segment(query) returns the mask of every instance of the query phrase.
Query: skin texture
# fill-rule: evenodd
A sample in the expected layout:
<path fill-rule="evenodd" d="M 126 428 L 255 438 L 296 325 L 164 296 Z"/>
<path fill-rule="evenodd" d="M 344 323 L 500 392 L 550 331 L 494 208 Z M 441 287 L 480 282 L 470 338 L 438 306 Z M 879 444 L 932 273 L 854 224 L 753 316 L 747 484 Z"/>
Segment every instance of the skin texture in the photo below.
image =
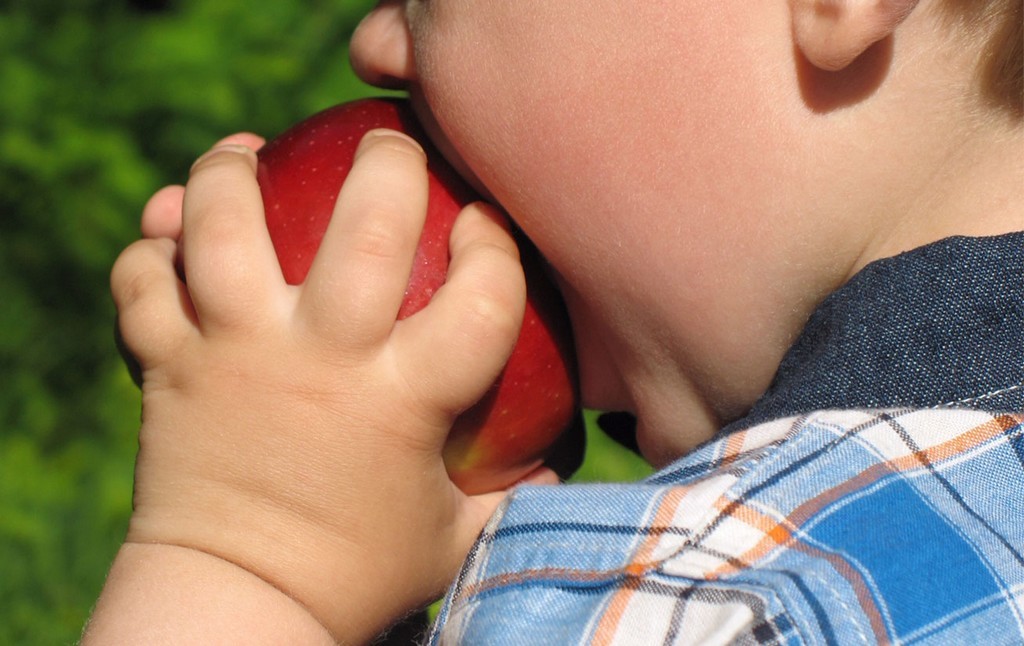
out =
<path fill-rule="evenodd" d="M 384 0 L 353 36 L 352 62 L 364 80 L 408 90 L 435 142 L 480 189 L 503 207 L 550 261 L 570 307 L 587 405 L 637 414 L 639 444 L 647 459 L 661 465 L 709 438 L 722 423 L 742 415 L 769 383 L 780 358 L 816 304 L 866 263 L 946 236 L 994 234 L 1022 228 L 1023 132 L 1018 120 L 989 111 L 975 80 L 981 45 L 949 35 L 929 0 L 902 2 L 783 0 L 776 2 L 550 0 Z M 467 498 L 447 479 L 440 451 L 454 415 L 477 399 L 498 372 L 515 338 L 524 294 L 514 246 L 495 210 L 476 204 L 462 212 L 452 242 L 452 271 L 442 297 L 408 320 L 394 321 L 422 218 L 423 160 L 416 145 L 395 133 L 377 133 L 364 143 L 310 276 L 302 286 L 285 286 L 266 236 L 253 168 L 256 135 L 235 135 L 196 162 L 187 185 L 157 192 L 142 214 L 143 239 L 126 250 L 111 272 L 122 335 L 143 369 L 143 414 L 132 524 L 86 634 L 85 643 L 171 643 L 199 636 L 210 643 L 274 643 L 275 629 L 304 641 L 363 642 L 446 587 L 503 492 Z"/>
<path fill-rule="evenodd" d="M 987 125 L 967 108 L 978 100 L 964 82 L 975 66 L 975 53 L 953 40 L 938 47 L 934 16 L 910 3 L 827 3 L 832 12 L 817 11 L 815 2 L 735 4 L 660 1 L 628 4 L 616 1 L 495 3 L 484 0 L 434 0 L 408 3 L 384 2 L 362 25 L 353 39 L 352 61 L 366 81 L 410 90 L 441 146 L 473 173 L 532 238 L 562 277 L 580 344 L 585 402 L 593 407 L 632 410 L 640 417 L 640 444 L 651 461 L 661 464 L 702 441 L 749 407 L 770 381 L 779 360 L 815 305 L 867 262 L 948 234 L 997 231 L 1011 225 L 1013 213 L 978 206 L 996 201 L 970 186 L 994 168 L 978 173 L 972 156 L 1004 160 L 1011 148 L 978 133 Z M 1020 178 L 1020 163 L 1015 161 L 995 173 Z M 804 50 L 828 70 L 815 67 Z M 895 57 L 915 65 L 893 65 Z"/>
<path fill-rule="evenodd" d="M 454 416 L 481 396 L 499 372 L 515 341 L 525 301 L 525 289 L 516 248 L 497 212 L 482 203 L 465 208 L 452 231 L 449 280 L 422 311 L 396 323 L 425 210 L 425 155 L 410 138 L 390 131 L 374 131 L 365 138 L 309 276 L 301 286 L 286 285 L 265 229 L 252 149 L 235 143 L 220 145 L 196 162 L 185 190 L 167 189 L 154 197 L 142 219 L 146 232 L 179 234 L 145 239 L 126 249 L 113 268 L 112 285 L 124 340 L 143 368 L 143 415 L 132 518 L 128 535 L 87 634 L 87 643 L 146 641 L 155 626 L 119 623 L 117 619 L 151 612 L 147 604 L 178 599 L 178 594 L 136 595 L 129 590 L 167 580 L 188 581 L 180 572 L 194 558 L 225 570 L 227 593 L 209 585 L 187 599 L 211 618 L 210 630 L 230 625 L 249 606 L 281 607 L 280 621 L 291 623 L 313 617 L 317 630 L 355 642 L 366 641 L 398 617 L 440 593 L 502 495 L 465 496 L 448 478 L 440 454 Z M 396 517 L 410 530 L 437 540 L 413 541 L 393 528 Z M 363 590 L 363 581 L 381 582 L 375 594 Z M 174 627 L 166 612 L 158 615 L 162 627 Z M 534 481 L 552 482 L 550 473 L 538 472 Z M 264 634 L 254 623 L 241 635 Z M 176 257 L 187 282 L 178 279 Z"/>

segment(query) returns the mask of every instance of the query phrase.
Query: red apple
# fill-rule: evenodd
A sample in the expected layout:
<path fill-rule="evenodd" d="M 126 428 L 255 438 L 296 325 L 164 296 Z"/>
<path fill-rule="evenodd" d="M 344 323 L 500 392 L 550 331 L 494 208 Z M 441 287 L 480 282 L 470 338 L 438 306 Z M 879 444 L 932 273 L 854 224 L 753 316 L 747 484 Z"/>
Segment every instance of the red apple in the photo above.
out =
<path fill-rule="evenodd" d="M 445 280 L 448 266 L 448 238 L 455 219 L 463 206 L 479 198 L 431 145 L 406 101 L 398 99 L 366 99 L 332 107 L 292 127 L 259 151 L 258 177 L 265 205 L 267 223 L 286 281 L 295 285 L 303 282 L 328 224 L 340 188 L 350 168 L 357 145 L 365 131 L 381 127 L 403 131 L 421 143 L 428 155 L 429 185 L 428 213 L 399 317 L 404 318 L 422 309 Z M 542 464 L 555 451 L 579 455 L 578 430 L 569 446 L 560 437 L 578 423 L 578 399 L 570 330 L 560 296 L 546 278 L 541 259 L 526 240 L 519 241 L 527 282 L 528 300 L 521 334 L 503 373 L 481 401 L 458 418 L 444 448 L 444 462 L 454 482 L 469 494 L 510 486 Z"/>

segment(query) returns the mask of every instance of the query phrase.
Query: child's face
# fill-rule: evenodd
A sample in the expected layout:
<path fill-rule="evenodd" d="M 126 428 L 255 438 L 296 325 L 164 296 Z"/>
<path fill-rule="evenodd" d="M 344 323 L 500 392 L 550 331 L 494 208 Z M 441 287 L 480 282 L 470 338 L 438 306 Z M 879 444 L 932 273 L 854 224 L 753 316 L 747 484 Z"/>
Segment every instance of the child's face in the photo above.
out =
<path fill-rule="evenodd" d="M 764 208 L 784 217 L 793 212 L 790 194 L 782 190 L 790 160 L 799 154 L 786 130 L 799 128 L 778 106 L 799 105 L 785 3 L 723 3 L 705 0 L 629 2 L 618 0 L 408 0 L 385 0 L 357 31 L 351 48 L 354 66 L 368 82 L 408 88 L 439 145 L 510 213 L 546 256 L 561 279 L 579 342 L 585 404 L 599 408 L 632 410 L 641 416 L 640 441 L 649 460 L 661 463 L 707 437 L 720 422 L 741 412 L 765 387 L 803 312 L 789 312 L 768 270 L 793 253 L 793 241 Z M 763 317 L 770 315 L 778 330 L 766 330 Z"/>

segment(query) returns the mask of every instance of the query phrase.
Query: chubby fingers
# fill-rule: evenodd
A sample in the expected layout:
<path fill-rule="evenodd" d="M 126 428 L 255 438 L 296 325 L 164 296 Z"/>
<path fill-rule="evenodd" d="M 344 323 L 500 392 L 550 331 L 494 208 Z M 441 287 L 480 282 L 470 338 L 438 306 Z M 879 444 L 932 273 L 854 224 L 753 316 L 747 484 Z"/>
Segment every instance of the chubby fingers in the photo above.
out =
<path fill-rule="evenodd" d="M 478 401 L 500 374 L 518 337 L 525 309 L 526 285 L 517 247 L 508 230 L 504 216 L 491 206 L 478 202 L 464 208 L 455 223 L 450 238 L 450 263 L 446 283 L 440 288 L 426 308 L 401 322 L 395 333 L 395 340 L 410 386 L 418 391 L 420 398 L 454 415 Z"/>
<path fill-rule="evenodd" d="M 252 149 L 236 144 L 227 144 L 213 149 L 200 158 L 192 167 L 183 202 L 183 230 L 181 246 L 186 281 L 202 327 L 214 326 L 231 327 L 260 323 L 263 316 L 276 313 L 275 302 L 284 292 L 285 286 L 275 252 L 267 231 L 260 189 L 256 179 L 256 155 Z"/>
<path fill-rule="evenodd" d="M 194 329 L 194 313 L 184 286 L 178 278 L 174 264 L 176 249 L 175 243 L 168 239 L 144 240 L 134 243 L 121 253 L 111 270 L 111 292 L 118 311 L 118 323 L 120 334 L 126 346 L 145 368 L 171 357 L 177 344 Z"/>
<path fill-rule="evenodd" d="M 340 192 L 332 218 L 303 286 L 300 309 L 311 328 L 320 335 L 343 340 L 351 346 L 376 347 L 390 335 L 408 283 L 415 252 L 426 215 L 428 188 L 426 157 L 421 147 L 406 135 L 391 130 L 375 130 L 366 134 L 357 149 L 352 167 Z"/>
<path fill-rule="evenodd" d="M 141 222 L 141 233 L 144 238 L 155 238 L 164 237 L 178 240 L 182 230 L 182 215 L 185 187 L 180 185 L 171 185 L 161 189 L 150 198 L 143 211 Z M 251 133 L 243 132 L 230 135 L 217 142 L 213 148 L 226 145 L 240 145 L 258 151 L 265 143 L 265 138 Z"/>
<path fill-rule="evenodd" d="M 182 228 L 182 212 L 185 190 L 184 186 L 172 185 L 163 188 L 156 192 L 148 201 L 143 210 L 140 227 L 143 238 L 169 238 L 176 241 L 180 236 Z"/>

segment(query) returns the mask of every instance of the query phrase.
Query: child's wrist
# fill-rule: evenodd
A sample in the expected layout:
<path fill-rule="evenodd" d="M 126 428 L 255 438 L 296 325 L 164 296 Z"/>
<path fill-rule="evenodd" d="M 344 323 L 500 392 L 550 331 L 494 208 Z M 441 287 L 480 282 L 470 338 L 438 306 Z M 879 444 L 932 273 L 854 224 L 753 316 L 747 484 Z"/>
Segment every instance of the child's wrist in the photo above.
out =
<path fill-rule="evenodd" d="M 236 515 L 228 511 L 217 517 L 202 513 L 203 503 L 197 503 L 194 514 L 134 514 L 124 549 L 179 550 L 191 555 L 195 562 L 214 561 L 227 582 L 234 583 L 253 595 L 262 594 L 268 602 L 279 595 L 278 603 L 289 603 L 300 609 L 329 636 L 340 643 L 366 643 L 410 608 L 402 606 L 389 607 L 400 595 L 368 585 L 367 581 L 379 581 L 381 572 L 374 572 L 374 555 L 332 529 L 291 512 L 239 508 Z"/>
<path fill-rule="evenodd" d="M 202 551 L 174 545 L 126 542 L 121 548 L 111 569 L 106 585 L 84 635 L 82 644 L 124 643 L 282 643 L 333 644 L 334 640 L 327 630 L 307 608 L 245 568 Z"/>

